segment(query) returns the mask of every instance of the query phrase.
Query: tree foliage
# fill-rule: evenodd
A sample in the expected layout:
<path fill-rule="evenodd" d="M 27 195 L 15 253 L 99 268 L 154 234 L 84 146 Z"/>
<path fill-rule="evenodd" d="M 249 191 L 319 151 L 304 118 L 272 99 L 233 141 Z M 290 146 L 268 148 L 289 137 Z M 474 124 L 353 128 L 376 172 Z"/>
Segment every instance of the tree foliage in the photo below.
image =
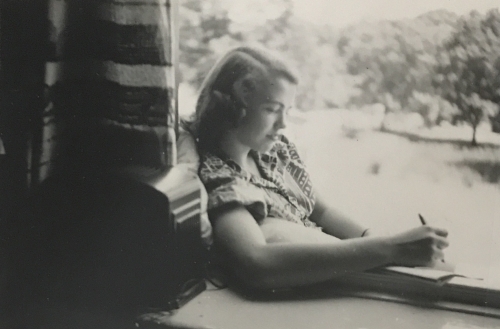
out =
<path fill-rule="evenodd" d="M 497 105 L 500 101 L 500 14 L 498 10 L 491 10 L 484 17 L 475 11 L 460 19 L 458 27 L 449 40 L 445 42 L 444 51 L 440 54 L 435 76 L 434 83 L 440 90 L 444 98 L 457 106 L 459 113 L 454 117 L 455 121 L 462 121 L 468 123 L 473 129 L 472 143 L 476 144 L 475 133 L 477 127 L 488 114 L 493 121 L 498 117 Z"/>
<path fill-rule="evenodd" d="M 435 62 L 436 54 L 440 52 L 442 41 L 448 37 L 454 27 L 455 21 L 455 16 L 445 11 L 436 11 L 409 21 L 384 21 L 356 25 L 344 31 L 337 45 L 346 62 L 347 68 L 350 74 L 359 77 L 358 87 L 361 91 L 359 97 L 352 101 L 363 104 L 377 102 L 384 104 L 389 110 L 396 111 L 408 110 L 408 106 L 415 91 L 427 93 L 434 93 L 430 80 Z"/>

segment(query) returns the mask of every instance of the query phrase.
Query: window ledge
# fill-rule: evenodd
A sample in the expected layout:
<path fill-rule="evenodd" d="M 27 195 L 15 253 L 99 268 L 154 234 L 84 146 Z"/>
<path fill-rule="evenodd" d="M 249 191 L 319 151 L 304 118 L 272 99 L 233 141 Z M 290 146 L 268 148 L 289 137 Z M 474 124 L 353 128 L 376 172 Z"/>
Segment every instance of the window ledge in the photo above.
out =
<path fill-rule="evenodd" d="M 459 277 L 452 278 L 449 282 L 441 285 L 427 280 L 401 275 L 396 275 L 372 271 L 359 273 L 352 273 L 327 283 L 340 292 L 354 296 L 388 300 L 407 303 L 423 305 L 436 308 L 452 310 L 467 313 L 492 316 L 500 319 L 500 289 L 490 288 L 482 281 Z"/>

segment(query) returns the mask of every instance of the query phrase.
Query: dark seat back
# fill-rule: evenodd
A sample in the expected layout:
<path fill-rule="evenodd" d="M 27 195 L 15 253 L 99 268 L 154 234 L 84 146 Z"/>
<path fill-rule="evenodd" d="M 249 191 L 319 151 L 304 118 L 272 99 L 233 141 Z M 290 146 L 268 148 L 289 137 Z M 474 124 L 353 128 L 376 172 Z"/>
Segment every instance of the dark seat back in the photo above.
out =
<path fill-rule="evenodd" d="M 179 192 L 176 186 L 171 186 L 170 192 L 163 193 L 151 185 L 118 175 L 93 174 L 89 175 L 55 175 L 46 180 L 32 197 L 29 211 L 24 215 L 23 232 L 17 239 L 17 272 L 21 273 L 25 297 L 30 301 L 56 301 L 80 307 L 102 307 L 118 310 L 135 310 L 145 307 L 168 309 L 176 307 L 186 289 L 196 286 L 203 288 L 205 250 L 201 242 L 199 220 L 199 202 L 192 201 L 199 197 L 199 190 L 185 190 Z M 188 217 L 184 216 L 184 229 L 180 230 L 175 222 L 178 208 L 190 202 L 195 207 Z"/>

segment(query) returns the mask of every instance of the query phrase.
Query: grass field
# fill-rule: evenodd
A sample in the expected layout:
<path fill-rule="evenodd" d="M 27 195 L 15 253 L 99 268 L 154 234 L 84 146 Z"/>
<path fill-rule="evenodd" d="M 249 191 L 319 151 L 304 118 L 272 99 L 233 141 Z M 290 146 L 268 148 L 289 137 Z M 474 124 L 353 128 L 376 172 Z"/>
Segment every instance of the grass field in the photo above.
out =
<path fill-rule="evenodd" d="M 298 146 L 306 160 L 318 192 L 334 206 L 369 226 L 393 233 L 419 225 L 418 213 L 422 214 L 430 224 L 448 229 L 450 245 L 446 252 L 447 261 L 455 264 L 457 271 L 485 278 L 488 284 L 500 288 L 500 180 L 500 139 L 496 140 L 497 136 L 489 136 L 488 143 L 476 148 L 468 147 L 468 133 L 460 135 L 456 130 L 448 134 L 444 132 L 423 131 L 419 133 L 395 133 L 347 130 L 326 120 L 316 121 L 292 125 L 293 135 Z"/>

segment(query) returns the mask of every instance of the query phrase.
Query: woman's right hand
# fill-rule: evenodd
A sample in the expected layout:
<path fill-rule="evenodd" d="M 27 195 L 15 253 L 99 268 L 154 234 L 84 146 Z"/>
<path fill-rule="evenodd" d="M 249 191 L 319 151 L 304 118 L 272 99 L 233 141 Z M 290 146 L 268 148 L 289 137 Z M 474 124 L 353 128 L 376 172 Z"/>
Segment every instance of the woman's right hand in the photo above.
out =
<path fill-rule="evenodd" d="M 448 232 L 443 229 L 425 225 L 413 229 L 389 237 L 389 242 L 393 248 L 393 261 L 395 264 L 407 266 L 428 266 L 432 267 L 437 261 L 441 261 L 445 258 L 442 250 L 449 246 L 447 238 Z"/>

